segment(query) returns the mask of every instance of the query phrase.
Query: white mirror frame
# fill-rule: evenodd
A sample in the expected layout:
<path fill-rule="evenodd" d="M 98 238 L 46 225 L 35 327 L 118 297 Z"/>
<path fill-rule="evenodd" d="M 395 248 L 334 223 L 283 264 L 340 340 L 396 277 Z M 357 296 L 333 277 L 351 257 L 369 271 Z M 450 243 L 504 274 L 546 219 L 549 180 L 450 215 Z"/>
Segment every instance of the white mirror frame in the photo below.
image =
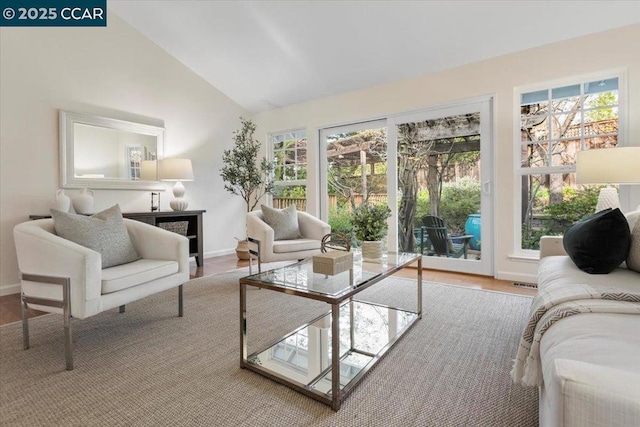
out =
<path fill-rule="evenodd" d="M 59 115 L 60 175 L 62 188 L 118 189 L 123 190 L 165 190 L 165 185 L 159 181 L 125 180 L 102 178 L 83 178 L 75 177 L 74 170 L 74 124 L 78 123 L 131 132 L 141 134 L 155 136 L 157 141 L 157 160 L 163 159 L 164 134 L 165 128 L 121 120 L 60 110 Z"/>

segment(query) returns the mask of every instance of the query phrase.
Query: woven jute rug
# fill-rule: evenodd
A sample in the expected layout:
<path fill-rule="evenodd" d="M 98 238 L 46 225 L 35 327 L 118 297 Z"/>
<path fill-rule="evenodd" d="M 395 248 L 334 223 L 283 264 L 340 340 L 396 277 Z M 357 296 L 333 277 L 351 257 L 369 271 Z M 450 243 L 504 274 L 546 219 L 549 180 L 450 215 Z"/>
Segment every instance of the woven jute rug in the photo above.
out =
<path fill-rule="evenodd" d="M 365 377 L 336 412 L 318 402 L 248 370 L 239 369 L 239 300 L 238 279 L 247 272 L 233 272 L 193 280 L 185 285 L 185 317 L 177 318 L 177 290 L 170 290 L 127 305 L 126 313 L 120 314 L 117 309 L 83 320 L 73 320 L 75 371 L 64 371 L 62 316 L 53 314 L 31 319 L 31 349 L 23 351 L 20 322 L 0 327 L 0 425 L 155 426 L 195 425 L 202 426 L 537 426 L 537 389 L 525 389 L 511 383 L 509 371 L 532 299 L 525 297 L 424 282 L 423 317 Z M 249 351 L 255 350 L 327 310 L 328 305 L 266 290 L 249 289 L 248 296 Z M 391 278 L 359 294 L 359 298 L 410 308 L 415 304 L 415 280 Z"/>

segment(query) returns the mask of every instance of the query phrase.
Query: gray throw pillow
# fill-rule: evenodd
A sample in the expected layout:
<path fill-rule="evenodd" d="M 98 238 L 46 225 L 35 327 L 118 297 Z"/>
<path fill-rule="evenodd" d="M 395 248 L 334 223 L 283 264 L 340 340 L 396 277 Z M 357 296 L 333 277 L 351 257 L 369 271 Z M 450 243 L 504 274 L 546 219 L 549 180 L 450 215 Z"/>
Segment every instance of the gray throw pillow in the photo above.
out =
<path fill-rule="evenodd" d="M 265 221 L 270 227 L 274 229 L 274 240 L 289 240 L 301 237 L 299 230 L 297 214 L 295 205 L 291 205 L 285 209 L 275 209 L 261 204 L 261 210 Z"/>
<path fill-rule="evenodd" d="M 57 235 L 78 244 L 98 252 L 102 254 L 102 268 L 106 268 L 135 261 L 141 258 L 131 242 L 118 204 L 108 209 L 90 216 L 67 213 L 51 209 L 51 214 L 54 221 L 54 227 Z"/>
<path fill-rule="evenodd" d="M 635 225 L 632 230 L 631 235 L 631 243 L 629 253 L 626 262 L 628 268 L 637 272 L 640 272 L 640 220 L 636 221 Z"/>

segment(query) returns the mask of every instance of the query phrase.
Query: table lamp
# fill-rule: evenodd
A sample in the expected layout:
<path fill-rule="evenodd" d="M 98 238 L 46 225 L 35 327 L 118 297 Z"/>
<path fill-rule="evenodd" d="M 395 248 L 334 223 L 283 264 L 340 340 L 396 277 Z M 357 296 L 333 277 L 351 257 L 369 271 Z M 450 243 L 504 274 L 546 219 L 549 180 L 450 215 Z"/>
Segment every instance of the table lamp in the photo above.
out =
<path fill-rule="evenodd" d="M 170 201 L 170 206 L 173 211 L 185 211 L 188 205 L 188 201 L 184 198 L 185 192 L 185 188 L 182 183 L 182 181 L 193 181 L 193 173 L 191 159 L 169 158 L 160 161 L 160 179 L 163 181 L 175 181 L 176 183 L 173 188 L 174 199 Z"/>
<path fill-rule="evenodd" d="M 594 149 L 579 151 L 576 158 L 576 180 L 578 184 L 640 184 L 640 147 L 615 147 L 617 148 Z M 620 207 L 617 188 L 608 186 L 601 189 L 599 194 L 596 212 L 609 208 L 615 209 Z"/>
<path fill-rule="evenodd" d="M 158 181 L 157 174 L 157 160 L 142 160 L 140 168 L 140 180 L 145 181 Z"/>

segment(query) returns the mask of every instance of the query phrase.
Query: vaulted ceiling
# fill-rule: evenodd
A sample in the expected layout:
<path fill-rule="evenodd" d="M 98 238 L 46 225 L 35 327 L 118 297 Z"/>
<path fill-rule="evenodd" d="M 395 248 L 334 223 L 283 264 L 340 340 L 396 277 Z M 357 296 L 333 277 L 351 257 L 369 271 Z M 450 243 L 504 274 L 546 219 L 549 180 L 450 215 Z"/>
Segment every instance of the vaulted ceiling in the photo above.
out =
<path fill-rule="evenodd" d="M 555 42 L 640 22 L 640 1 L 335 1 L 161 1 L 147 0 L 129 1 L 109 0 L 109 9 L 243 107 L 253 113 L 421 75 Z"/>

